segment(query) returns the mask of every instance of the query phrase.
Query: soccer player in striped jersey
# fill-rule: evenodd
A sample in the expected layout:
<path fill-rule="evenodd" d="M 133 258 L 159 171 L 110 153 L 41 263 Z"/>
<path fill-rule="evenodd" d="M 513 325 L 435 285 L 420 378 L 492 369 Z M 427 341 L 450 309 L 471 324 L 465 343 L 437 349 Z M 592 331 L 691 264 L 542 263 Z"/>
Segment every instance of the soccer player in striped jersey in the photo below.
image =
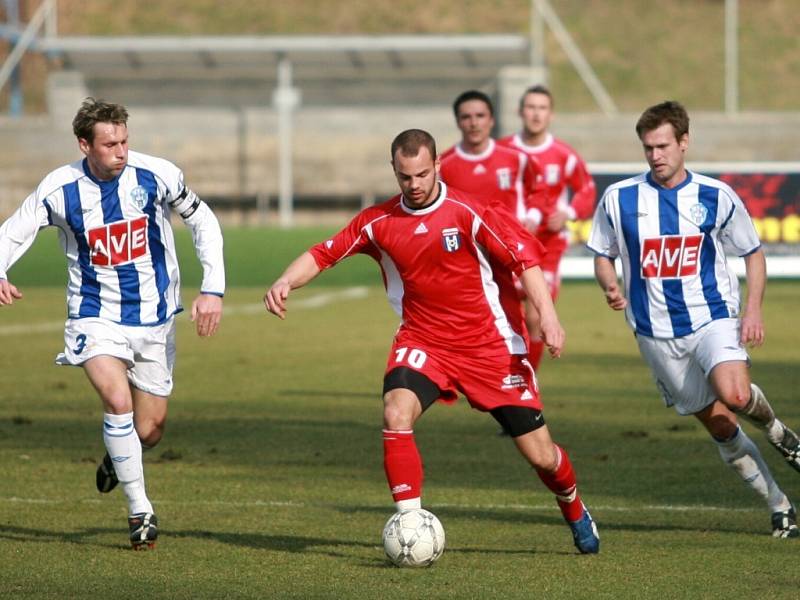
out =
<path fill-rule="evenodd" d="M 192 303 L 191 316 L 201 337 L 215 334 L 221 317 L 225 280 L 221 229 L 211 210 L 184 184 L 182 171 L 168 161 L 128 150 L 127 110 L 121 105 L 86 98 L 73 121 L 73 130 L 84 158 L 50 172 L 0 229 L 0 306 L 11 305 L 23 295 L 7 278 L 7 272 L 31 245 L 41 227 L 56 226 L 68 265 L 67 314 L 64 351 L 56 359 L 57 364 L 81 366 L 98 394 L 104 409 L 103 438 L 107 453 L 97 470 L 97 488 L 106 493 L 120 482 L 128 503 L 130 541 L 134 549 L 153 547 L 158 534 L 158 521 L 145 489 L 141 450 L 154 447 L 163 435 L 175 356 L 175 314 L 181 311 L 179 271 L 169 214 L 175 212 L 192 231 L 196 253 L 203 267 L 202 291 Z"/>
<path fill-rule="evenodd" d="M 766 263 L 757 233 L 740 197 L 725 183 L 686 169 L 684 162 L 689 143 L 689 118 L 683 106 L 671 100 L 648 108 L 635 125 L 650 171 L 610 186 L 597 207 L 588 246 L 595 254 L 595 273 L 610 308 L 625 311 L 626 319 L 635 332 L 639 349 L 651 372 L 667 406 L 673 406 L 680 415 L 694 415 L 710 433 L 724 461 L 765 500 L 770 510 L 773 536 L 783 538 L 800 538 L 794 506 L 776 483 L 759 449 L 737 422 L 738 414 L 760 429 L 794 469 L 800 471 L 800 442 L 796 434 L 778 419 L 761 389 L 750 381 L 747 345 L 762 345 L 765 335 L 761 309 L 766 280 Z M 744 258 L 748 294 L 741 312 L 738 283 L 727 262 L 725 250 Z M 624 292 L 618 287 L 615 260 L 621 258 Z"/>
<path fill-rule="evenodd" d="M 523 318 L 511 273 L 515 273 L 541 315 L 541 327 L 552 356 L 559 356 L 565 338 L 540 269 L 542 246 L 514 219 L 498 214 L 488 202 L 451 188 L 438 179 L 439 167 L 434 139 L 425 131 L 414 129 L 400 133 L 391 144 L 391 160 L 401 193 L 387 201 L 360 212 L 342 231 L 296 258 L 268 290 L 263 301 L 269 311 L 284 319 L 289 293 L 346 258 L 362 252 L 380 264 L 389 301 L 402 318 L 384 372 L 384 467 L 397 511 L 421 507 L 423 468 L 413 431 L 415 420 L 439 399 L 453 402 L 460 391 L 474 409 L 490 413 L 509 433 L 516 446 L 554 496 L 580 553 L 599 552 L 598 532 L 579 495 L 574 470 L 566 451 L 554 443 L 544 420 L 534 372 L 527 360 Z"/>

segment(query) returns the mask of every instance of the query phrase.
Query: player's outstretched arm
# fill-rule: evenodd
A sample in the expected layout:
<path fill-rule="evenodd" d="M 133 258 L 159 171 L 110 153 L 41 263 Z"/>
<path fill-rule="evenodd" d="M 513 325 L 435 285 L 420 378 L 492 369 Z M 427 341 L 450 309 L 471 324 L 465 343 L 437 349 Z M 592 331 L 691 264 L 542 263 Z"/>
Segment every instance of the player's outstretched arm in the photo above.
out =
<path fill-rule="evenodd" d="M 196 325 L 197 334 L 202 337 L 206 337 L 214 335 L 218 329 L 222 314 L 223 298 L 217 295 L 201 292 L 193 302 L 191 309 L 191 319 Z"/>
<path fill-rule="evenodd" d="M 594 268 L 596 280 L 602 289 L 609 307 L 615 310 L 622 310 L 626 308 L 627 304 L 627 300 L 623 294 L 619 286 L 614 261 L 608 257 L 596 255 L 594 261 Z"/>
<path fill-rule="evenodd" d="M 264 303 L 268 311 L 285 320 L 286 308 L 286 301 L 291 290 L 299 288 L 306 284 L 319 274 L 320 270 L 314 258 L 309 252 L 305 252 L 292 262 L 278 279 L 272 285 L 264 296 Z"/>
<path fill-rule="evenodd" d="M 15 286 L 5 279 L 0 278 L 0 306 L 9 305 L 13 304 L 14 300 L 22 299 L 22 295 Z"/>
<path fill-rule="evenodd" d="M 540 334 L 552 357 L 557 359 L 561 354 L 565 341 L 565 332 L 559 321 L 550 293 L 539 265 L 524 270 L 520 277 L 520 281 L 527 295 L 539 314 L 539 322 Z"/>
<path fill-rule="evenodd" d="M 760 249 L 744 257 L 746 274 L 747 290 L 747 300 L 741 320 L 740 342 L 745 345 L 758 346 L 764 343 L 765 333 L 762 315 L 762 305 L 766 284 L 766 262 L 763 250 Z"/>

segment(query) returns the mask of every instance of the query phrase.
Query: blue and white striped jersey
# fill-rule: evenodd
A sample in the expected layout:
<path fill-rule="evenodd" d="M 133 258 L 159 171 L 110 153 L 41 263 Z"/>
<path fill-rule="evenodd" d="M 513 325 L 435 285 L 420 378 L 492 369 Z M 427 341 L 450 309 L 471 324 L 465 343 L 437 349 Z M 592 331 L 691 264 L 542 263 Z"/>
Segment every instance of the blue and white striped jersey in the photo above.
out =
<path fill-rule="evenodd" d="M 46 226 L 57 226 L 61 245 L 68 261 L 67 309 L 69 318 L 98 317 L 126 325 L 153 325 L 162 323 L 181 309 L 179 269 L 169 217 L 172 210 L 178 213 L 191 230 L 197 255 L 203 266 L 202 291 L 222 296 L 225 290 L 222 236 L 218 221 L 206 204 L 184 185 L 182 171 L 168 161 L 129 150 L 127 167 L 112 181 L 98 181 L 91 173 L 84 159 L 59 168 L 47 175 L 35 190 L 0 228 L 0 278 L 6 278 L 8 270 L 32 244 L 39 230 Z"/>
<path fill-rule="evenodd" d="M 626 317 L 629 324 L 639 334 L 659 338 L 682 337 L 694 332 L 712 320 L 739 316 L 739 282 L 727 263 L 725 250 L 742 257 L 760 249 L 758 235 L 741 199 L 728 185 L 715 179 L 687 171 L 687 179 L 674 189 L 663 188 L 652 179 L 649 172 L 617 183 L 608 188 L 596 210 L 587 246 L 596 253 L 614 259 L 621 257 L 625 292 L 628 302 Z"/>

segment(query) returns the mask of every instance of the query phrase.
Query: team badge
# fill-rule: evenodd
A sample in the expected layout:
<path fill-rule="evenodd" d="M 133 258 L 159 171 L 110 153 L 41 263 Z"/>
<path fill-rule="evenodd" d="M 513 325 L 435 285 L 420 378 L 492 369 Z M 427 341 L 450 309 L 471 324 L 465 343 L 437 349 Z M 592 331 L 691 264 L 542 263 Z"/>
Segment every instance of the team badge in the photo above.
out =
<path fill-rule="evenodd" d="M 510 189 L 512 187 L 511 168 L 501 168 L 496 170 L 497 181 L 499 189 L 504 190 Z"/>
<path fill-rule="evenodd" d="M 146 189 L 142 186 L 137 186 L 131 190 L 130 194 L 130 198 L 134 205 L 141 210 L 145 207 L 149 199 L 149 195 Z"/>
<path fill-rule="evenodd" d="M 548 164 L 545 168 L 545 180 L 547 184 L 552 186 L 558 184 L 560 177 L 560 165 L 556 164 Z"/>
<path fill-rule="evenodd" d="M 697 226 L 701 226 L 706 220 L 708 213 L 707 208 L 703 205 L 698 203 L 694 205 L 690 208 L 690 215 L 692 220 Z"/>
<path fill-rule="evenodd" d="M 442 230 L 442 241 L 444 248 L 447 252 L 456 252 L 461 246 L 461 242 L 459 230 L 456 228 L 448 228 Z"/>

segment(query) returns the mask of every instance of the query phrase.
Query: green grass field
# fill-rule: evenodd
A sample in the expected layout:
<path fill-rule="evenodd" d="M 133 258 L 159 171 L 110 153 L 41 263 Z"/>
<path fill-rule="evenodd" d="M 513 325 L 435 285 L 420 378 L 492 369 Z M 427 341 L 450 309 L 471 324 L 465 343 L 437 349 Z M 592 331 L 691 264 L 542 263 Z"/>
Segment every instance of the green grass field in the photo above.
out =
<path fill-rule="evenodd" d="M 100 405 L 81 371 L 51 365 L 62 344 L 64 263 L 46 235 L 11 273 L 26 294 L 24 300 L 0 311 L 0 595 L 13 598 L 797 598 L 800 540 L 775 540 L 769 536 L 769 515 L 758 499 L 723 464 L 699 424 L 663 408 L 621 316 L 608 310 L 593 283 L 566 283 L 559 306 L 569 340 L 563 359 L 544 363 L 540 376 L 548 422 L 555 438 L 570 451 L 584 497 L 601 529 L 601 555 L 578 556 L 552 498 L 490 419 L 465 405 L 434 406 L 415 428 L 426 468 L 425 505 L 441 518 L 447 533 L 447 550 L 430 570 L 401 570 L 388 565 L 383 556 L 379 532 L 393 510 L 382 469 L 380 378 L 396 320 L 380 290 L 376 267 L 367 260 L 350 261 L 293 296 L 285 323 L 259 309 L 263 290 L 287 260 L 326 232 L 245 230 L 226 233 L 231 285 L 220 335 L 206 341 L 195 337 L 187 315 L 179 316 L 176 382 L 165 440 L 145 457 L 148 490 L 161 521 L 161 537 L 155 552 L 134 553 L 127 548 L 125 503 L 119 490 L 105 497 L 94 489 L 95 462 L 103 455 Z M 800 427 L 797 327 L 798 281 L 771 282 L 766 303 L 767 345 L 752 352 L 754 374 L 785 421 Z M 800 501 L 800 477 L 748 427 L 789 496 Z M 184 304 L 190 304 L 198 281 L 187 260 Z"/>

